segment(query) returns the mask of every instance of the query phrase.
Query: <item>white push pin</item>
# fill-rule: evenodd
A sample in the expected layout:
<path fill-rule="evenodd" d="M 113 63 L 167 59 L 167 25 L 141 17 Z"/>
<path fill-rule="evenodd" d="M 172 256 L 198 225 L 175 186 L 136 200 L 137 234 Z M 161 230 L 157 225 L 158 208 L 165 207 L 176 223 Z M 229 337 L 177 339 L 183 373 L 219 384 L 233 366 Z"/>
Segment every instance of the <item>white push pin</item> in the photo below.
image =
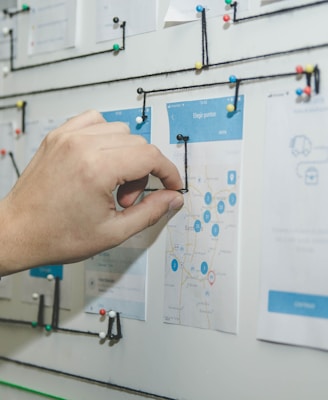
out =
<path fill-rule="evenodd" d="M 9 74 L 10 70 L 8 66 L 3 66 L 2 70 L 3 74 L 4 76 L 5 74 L 5 76 Z"/>
<path fill-rule="evenodd" d="M 106 332 L 102 331 L 100 332 L 99 333 L 99 338 L 103 340 L 104 339 L 106 338 Z"/>
<path fill-rule="evenodd" d="M 54 275 L 52 274 L 48 274 L 47 277 L 47 279 L 49 282 L 54 280 Z"/>
<path fill-rule="evenodd" d="M 8 35 L 10 31 L 9 27 L 3 27 L 2 30 L 3 35 L 6 36 Z"/>
<path fill-rule="evenodd" d="M 39 298 L 39 294 L 35 292 L 35 293 L 32 294 L 33 301 L 34 300 L 38 300 Z"/>
<path fill-rule="evenodd" d="M 111 318 L 115 318 L 116 316 L 116 312 L 114 310 L 110 310 L 108 313 L 108 316 Z"/>
<path fill-rule="evenodd" d="M 143 123 L 143 119 L 142 116 L 137 116 L 136 119 L 136 123 L 138 124 L 142 124 Z"/>

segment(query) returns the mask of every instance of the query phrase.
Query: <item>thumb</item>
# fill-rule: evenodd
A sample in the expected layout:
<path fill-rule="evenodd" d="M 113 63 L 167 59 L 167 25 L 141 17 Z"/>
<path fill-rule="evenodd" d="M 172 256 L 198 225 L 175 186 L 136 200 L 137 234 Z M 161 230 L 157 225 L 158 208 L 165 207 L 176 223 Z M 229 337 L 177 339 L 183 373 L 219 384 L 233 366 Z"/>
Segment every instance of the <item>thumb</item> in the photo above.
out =
<path fill-rule="evenodd" d="M 117 224 L 116 233 L 116 237 L 121 242 L 138 232 L 156 223 L 163 215 L 169 211 L 178 211 L 184 204 L 184 196 L 176 191 L 165 189 L 163 190 L 159 190 L 148 195 L 137 204 L 127 208 L 118 213 L 115 224 Z M 114 229 L 113 224 L 113 219 L 109 223 L 110 227 L 109 228 L 111 232 Z M 118 238 L 121 234 L 122 238 Z"/>

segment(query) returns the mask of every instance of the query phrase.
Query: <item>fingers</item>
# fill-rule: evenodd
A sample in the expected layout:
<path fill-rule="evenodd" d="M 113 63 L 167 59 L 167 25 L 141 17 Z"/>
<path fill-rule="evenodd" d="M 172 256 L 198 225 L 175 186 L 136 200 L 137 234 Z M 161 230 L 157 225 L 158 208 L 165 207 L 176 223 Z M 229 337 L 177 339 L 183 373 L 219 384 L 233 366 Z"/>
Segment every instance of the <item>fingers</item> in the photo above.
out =
<path fill-rule="evenodd" d="M 140 231 L 158 222 L 161 217 L 169 211 L 177 211 L 184 205 L 184 199 L 183 195 L 171 190 L 160 190 L 147 196 L 139 203 L 122 211 L 117 213 L 115 220 L 111 219 L 107 225 L 109 240 L 116 245 L 120 243 Z M 112 237 L 116 234 L 115 238 Z"/>
<path fill-rule="evenodd" d="M 105 120 L 100 113 L 94 110 L 89 110 L 70 119 L 59 127 L 56 131 L 68 131 L 77 130 L 85 127 L 90 126 L 97 124 L 106 122 Z"/>
<path fill-rule="evenodd" d="M 119 187 L 117 195 L 117 199 L 120 206 L 126 208 L 131 206 L 136 200 L 143 191 L 147 184 L 148 180 L 148 176 L 146 176 L 138 180 L 131 182 L 126 183 L 126 184 Z"/>
<path fill-rule="evenodd" d="M 165 157 L 157 147 L 149 144 L 144 144 L 136 146 L 121 148 L 117 151 L 109 151 L 106 157 L 111 157 L 111 161 L 115 164 L 120 165 L 117 178 L 119 179 L 117 183 L 121 185 L 127 182 L 136 181 L 151 174 L 159 178 L 163 184 L 165 188 L 173 190 L 178 190 L 182 188 L 183 184 L 179 173 L 176 167 L 169 159 Z"/>

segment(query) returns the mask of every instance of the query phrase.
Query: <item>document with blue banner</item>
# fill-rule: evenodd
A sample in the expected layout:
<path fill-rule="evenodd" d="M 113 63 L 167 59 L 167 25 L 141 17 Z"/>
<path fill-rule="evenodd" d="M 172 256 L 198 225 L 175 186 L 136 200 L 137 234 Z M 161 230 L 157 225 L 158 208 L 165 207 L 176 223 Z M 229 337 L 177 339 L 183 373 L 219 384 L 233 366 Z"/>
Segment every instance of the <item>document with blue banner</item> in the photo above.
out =
<path fill-rule="evenodd" d="M 258 327 L 258 338 L 271 341 L 323 349 L 328 349 L 328 208 L 328 138 L 327 134 L 328 118 L 328 99 L 320 95 L 313 95 L 309 101 L 296 101 L 295 93 L 274 93 L 268 97 L 265 159 L 264 172 L 264 203 L 260 311 Z"/>
<path fill-rule="evenodd" d="M 227 112 L 226 107 L 234 98 L 216 98 L 177 102 L 167 104 L 170 133 L 170 145 L 173 159 L 179 168 L 183 167 L 187 158 L 187 169 L 181 175 L 188 178 L 185 182 L 186 189 L 188 181 L 188 191 L 185 195 L 185 206 L 167 224 L 164 315 L 164 321 L 169 324 L 175 324 L 233 333 L 237 333 L 238 297 L 238 240 L 241 172 L 240 168 L 242 155 L 244 96 L 239 96 L 237 110 L 231 114 Z M 176 139 L 182 136 L 188 138 L 186 151 L 183 144 Z"/>

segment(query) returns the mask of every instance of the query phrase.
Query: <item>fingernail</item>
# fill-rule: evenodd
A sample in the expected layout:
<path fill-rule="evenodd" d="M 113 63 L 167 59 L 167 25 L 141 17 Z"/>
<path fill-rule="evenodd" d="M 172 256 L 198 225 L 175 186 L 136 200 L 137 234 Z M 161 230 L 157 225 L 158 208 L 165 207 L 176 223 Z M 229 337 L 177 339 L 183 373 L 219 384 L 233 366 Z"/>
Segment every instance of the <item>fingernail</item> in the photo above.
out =
<path fill-rule="evenodd" d="M 169 211 L 175 210 L 179 210 L 184 204 L 184 197 L 181 195 L 176 197 L 169 203 Z"/>

